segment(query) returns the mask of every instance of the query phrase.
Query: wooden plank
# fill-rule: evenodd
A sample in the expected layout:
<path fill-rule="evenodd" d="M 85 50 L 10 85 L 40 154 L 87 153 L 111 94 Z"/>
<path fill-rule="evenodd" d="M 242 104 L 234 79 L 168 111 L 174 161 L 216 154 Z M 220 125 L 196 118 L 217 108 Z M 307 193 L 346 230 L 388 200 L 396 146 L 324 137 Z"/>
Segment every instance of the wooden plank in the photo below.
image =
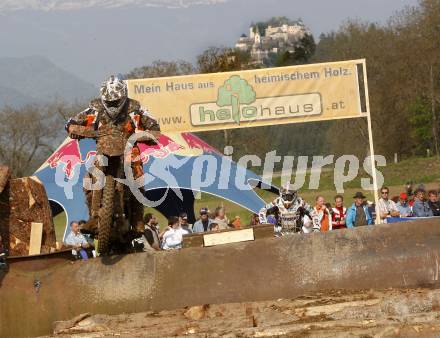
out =
<path fill-rule="evenodd" d="M 183 236 L 183 248 L 198 247 L 203 247 L 204 245 L 203 236 L 210 233 L 195 233 Z M 257 240 L 265 238 L 270 238 L 274 236 L 273 225 L 269 224 L 261 224 L 251 227 L 254 231 L 254 238 Z M 217 233 L 233 232 L 238 231 L 243 229 L 234 229 L 230 229 L 222 230 Z M 245 230 L 249 228 L 244 228 Z"/>
<path fill-rule="evenodd" d="M 43 232 L 43 223 L 39 223 L 33 222 L 32 221 L 31 226 L 30 242 L 29 247 L 29 255 L 36 255 L 41 253 L 42 234 Z"/>
<path fill-rule="evenodd" d="M 250 229 L 245 229 L 233 231 L 214 233 L 205 234 L 203 237 L 204 242 L 204 246 L 212 246 L 224 244 L 241 242 L 248 241 L 254 241 L 254 233 L 252 228 L 248 228 Z"/>

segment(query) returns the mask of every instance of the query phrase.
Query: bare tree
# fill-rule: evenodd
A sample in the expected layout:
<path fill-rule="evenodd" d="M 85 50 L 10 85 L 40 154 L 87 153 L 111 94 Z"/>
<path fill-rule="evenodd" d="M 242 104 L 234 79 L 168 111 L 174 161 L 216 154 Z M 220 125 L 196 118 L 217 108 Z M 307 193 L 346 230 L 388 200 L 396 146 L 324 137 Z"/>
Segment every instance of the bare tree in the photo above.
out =
<path fill-rule="evenodd" d="M 38 167 L 56 147 L 63 124 L 61 119 L 53 111 L 49 111 L 46 107 L 41 107 L 33 105 L 29 105 L 19 109 L 15 109 L 10 107 L 6 107 L 0 111 L 0 162 L 9 166 L 16 177 L 32 174 Z"/>

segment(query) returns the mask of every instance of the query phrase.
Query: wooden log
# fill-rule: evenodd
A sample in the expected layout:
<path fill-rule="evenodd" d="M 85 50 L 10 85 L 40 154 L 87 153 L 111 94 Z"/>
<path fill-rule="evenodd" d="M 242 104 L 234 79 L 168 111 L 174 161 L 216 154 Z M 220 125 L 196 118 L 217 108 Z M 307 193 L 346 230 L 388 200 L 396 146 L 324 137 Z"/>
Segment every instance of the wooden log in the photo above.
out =
<path fill-rule="evenodd" d="M 11 172 L 8 166 L 0 166 L 0 192 L 1 194 L 7 185 L 11 177 Z"/>
<path fill-rule="evenodd" d="M 9 248 L 11 256 L 23 256 L 28 255 L 30 244 L 30 239 L 32 222 L 42 223 L 43 227 L 41 245 L 41 253 L 50 253 L 56 249 L 56 238 L 51 209 L 49 203 L 45 189 L 41 182 L 35 177 L 26 177 L 24 178 L 14 179 L 10 181 L 9 206 L 10 206 L 9 229 Z"/>
<path fill-rule="evenodd" d="M 2 243 L 4 247 L 8 248 L 9 244 L 9 221 L 10 215 L 9 192 L 9 182 L 11 175 L 9 168 L 5 166 L 0 166 L 0 234 L 2 239 Z"/>

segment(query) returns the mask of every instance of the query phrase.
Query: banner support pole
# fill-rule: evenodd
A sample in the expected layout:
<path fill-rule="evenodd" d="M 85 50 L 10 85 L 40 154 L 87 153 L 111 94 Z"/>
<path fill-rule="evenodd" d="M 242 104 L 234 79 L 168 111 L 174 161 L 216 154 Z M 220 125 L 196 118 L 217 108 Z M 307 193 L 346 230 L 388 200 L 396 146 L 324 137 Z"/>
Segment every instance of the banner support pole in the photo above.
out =
<path fill-rule="evenodd" d="M 365 99 L 367 107 L 367 123 L 368 129 L 369 147 L 371 166 L 372 170 L 373 188 L 373 194 L 374 198 L 375 206 L 376 217 L 374 221 L 375 224 L 380 224 L 381 222 L 379 208 L 379 201 L 378 192 L 379 188 L 377 182 L 377 175 L 375 157 L 374 147 L 373 140 L 372 125 L 370 109 L 369 101 L 368 82 L 367 72 L 366 65 L 366 61 L 364 58 L 363 63 L 363 68 L 365 87 Z"/>
<path fill-rule="evenodd" d="M 373 186 L 373 192 L 375 204 L 375 209 L 376 213 L 375 224 L 380 224 L 379 200 L 378 195 L 378 189 L 376 169 L 375 158 L 374 147 L 373 142 L 372 127 L 370 111 L 368 111 L 367 120 L 368 128 L 369 146 L 371 165 L 372 170 Z"/>

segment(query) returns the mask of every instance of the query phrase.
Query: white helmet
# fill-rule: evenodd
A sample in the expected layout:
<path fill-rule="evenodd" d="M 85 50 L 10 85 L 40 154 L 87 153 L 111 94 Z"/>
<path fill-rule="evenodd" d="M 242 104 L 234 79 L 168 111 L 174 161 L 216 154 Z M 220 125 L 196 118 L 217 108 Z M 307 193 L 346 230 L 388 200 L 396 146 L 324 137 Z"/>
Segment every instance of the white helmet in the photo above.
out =
<path fill-rule="evenodd" d="M 281 201 L 284 205 L 287 208 L 291 206 L 297 199 L 298 198 L 296 190 L 290 188 L 290 185 L 286 185 L 286 187 L 280 190 L 280 197 Z"/>
<path fill-rule="evenodd" d="M 113 75 L 108 79 L 108 80 L 102 83 L 100 90 L 101 96 L 101 100 L 110 118 L 114 119 L 118 116 L 125 104 L 127 100 L 128 92 L 126 83 Z"/>

